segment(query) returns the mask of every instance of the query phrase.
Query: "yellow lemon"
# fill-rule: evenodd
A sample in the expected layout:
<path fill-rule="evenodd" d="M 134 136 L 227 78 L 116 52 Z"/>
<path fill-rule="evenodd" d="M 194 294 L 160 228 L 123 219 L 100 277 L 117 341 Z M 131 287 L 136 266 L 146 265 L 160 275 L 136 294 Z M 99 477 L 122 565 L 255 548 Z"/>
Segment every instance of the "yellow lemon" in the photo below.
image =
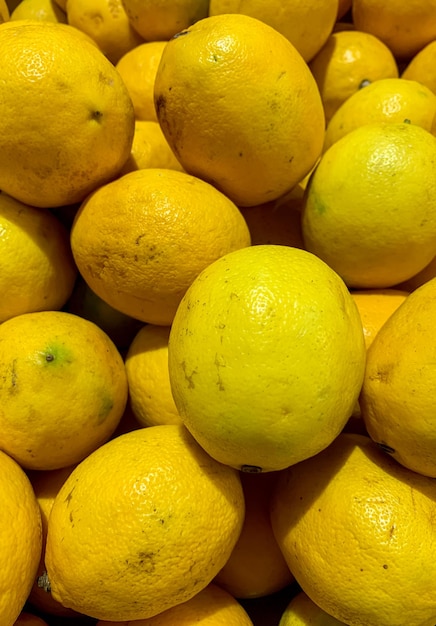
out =
<path fill-rule="evenodd" d="M 436 382 L 433 370 L 435 351 L 432 329 L 436 318 L 436 279 L 433 278 L 412 292 L 378 332 L 368 352 L 367 367 L 360 402 L 363 417 L 369 435 L 400 463 L 417 472 L 436 478 L 436 424 L 433 411 L 432 390 Z"/>
<path fill-rule="evenodd" d="M 426 45 L 436 38 L 436 0 L 414 0 L 405 4 L 402 0 L 353 0 L 352 9 L 352 19 L 356 28 L 375 35 L 384 42 L 398 59 L 409 59 Z"/>
<path fill-rule="evenodd" d="M 146 41 L 167 40 L 177 33 L 199 20 L 206 17 L 208 13 L 209 0 L 122 0 L 125 9 L 133 26 Z"/>
<path fill-rule="evenodd" d="M 49 519 L 46 553 L 47 580 L 53 596 L 67 606 L 92 617 L 111 621 L 149 618 L 190 599 L 207 586 L 228 559 L 242 528 L 245 507 L 241 483 L 237 471 L 216 462 L 199 446 L 184 427 L 179 425 L 163 425 L 138 429 L 113 439 L 92 453 L 74 469 L 56 496 Z"/>
<path fill-rule="evenodd" d="M 154 95 L 158 120 L 169 143 L 185 170 L 214 184 L 239 206 L 252 206 L 276 199 L 290 190 L 307 174 L 319 157 L 324 139 L 324 116 L 320 95 L 315 81 L 303 58 L 289 41 L 272 27 L 255 18 L 241 14 L 221 14 L 201 20 L 169 41 L 164 50 L 155 80 Z"/>
<path fill-rule="evenodd" d="M 149 426 L 168 423 L 181 423 L 181 419 L 175 405 L 171 390 L 168 367 L 168 345 L 170 330 L 170 326 L 157 326 L 148 323 L 140 329 L 129 346 L 125 359 L 125 363 L 129 389 L 129 399 L 131 408 L 138 422 L 144 426 Z"/>
<path fill-rule="evenodd" d="M 7 3 L 6 5 L 6 0 L 0 0 L 0 24 L 1 24 L 10 20 L 10 13 Z"/>
<path fill-rule="evenodd" d="M 0 546 L 2 558 L 2 565 L 0 569 L 0 623 L 5 626 L 12 626 L 24 607 L 36 575 L 41 553 L 42 545 L 41 517 L 37 501 L 31 484 L 23 469 L 9 456 L 0 450 L 0 494 L 2 505 L 0 512 Z"/>
<path fill-rule="evenodd" d="M 256 18 L 270 25 L 287 38 L 296 48 L 306 62 L 310 61 L 323 45 L 332 31 L 337 17 L 338 9 L 338 0 L 296 0 L 286 3 L 276 0 L 265 2 L 261 0 L 210 0 L 209 11 L 210 16 L 229 13 L 239 13 Z"/>
<path fill-rule="evenodd" d="M 176 170 L 151 168 L 134 171 L 98 189 L 84 201 L 75 217 L 71 232 L 71 245 L 75 261 L 82 276 L 94 292 L 111 306 L 128 315 L 144 322 L 161 325 L 170 325 L 180 301 L 192 281 L 210 263 L 228 252 L 250 245 L 250 234 L 245 221 L 237 207 L 222 193 L 205 181 Z"/>
<path fill-rule="evenodd" d="M 436 481 L 406 469 L 379 449 L 366 435 L 340 434 L 330 446 L 319 454 L 282 471 L 272 498 L 271 516 L 274 533 L 292 572 L 303 591 L 324 611 L 346 624 L 358 626 L 433 626 L 436 622 L 436 600 L 434 594 L 434 578 L 436 574 L 436 546 L 434 540 L 434 522 L 436 511 Z"/>
<path fill-rule="evenodd" d="M 324 611 L 319 607 L 302 591 L 292 598 L 282 615 L 278 626 L 347 626 L 343 623 Z"/>
<path fill-rule="evenodd" d="M 416 54 L 412 57 L 402 72 L 402 78 L 419 82 L 427 87 L 436 93 L 436 73 L 435 69 L 436 63 L 436 40 L 429 43 L 425 46 Z"/>
<path fill-rule="evenodd" d="M 336 31 L 331 34 L 322 48 L 309 63 L 310 69 L 317 83 L 322 100 L 327 124 L 339 107 L 354 93 L 364 86 L 379 79 L 398 77 L 399 73 L 398 67 L 394 56 L 390 50 L 380 39 L 369 33 L 347 28 Z"/>
<path fill-rule="evenodd" d="M 232 595 L 215 584 L 211 583 L 189 600 L 174 607 L 166 610 L 151 618 L 136 620 L 134 626 L 179 626 L 255 626 L 245 610 Z M 113 622 L 99 621 L 96 626 L 126 626 L 127 622 Z"/>
<path fill-rule="evenodd" d="M 130 98 L 122 80 L 114 67 L 95 46 L 75 34 L 76 29 L 68 29 L 63 25 L 47 22 L 9 21 L 0 26 L 0 83 L 5 86 L 0 106 L 0 189 L 23 202 L 39 207 L 54 207 L 80 202 L 87 194 L 116 175 L 129 157 L 134 130 L 134 113 Z M 20 115 L 16 114 L 16 102 L 20 102 Z"/>
<path fill-rule="evenodd" d="M 279 472 L 273 472 L 258 474 L 254 474 L 243 472 L 241 476 L 245 502 L 245 513 L 244 524 L 238 540 L 227 562 L 214 579 L 216 583 L 237 598 L 244 599 L 264 597 L 281 590 L 292 583 L 294 579 L 274 536 L 269 513 L 271 492 L 273 491 Z"/>
<path fill-rule="evenodd" d="M 12 20 L 36 20 L 54 22 L 67 23 L 67 18 L 65 12 L 52 0 L 22 0 L 12 12 L 10 18 Z"/>
<path fill-rule="evenodd" d="M 77 617 L 77 613 L 63 606 L 53 599 L 51 595 L 38 586 L 38 579 L 45 573 L 45 553 L 48 525 L 48 521 L 54 500 L 60 488 L 75 466 L 69 466 L 62 468 L 53 470 L 29 471 L 27 472 L 39 506 L 41 516 L 42 528 L 42 548 L 40 561 L 36 576 L 29 594 L 28 599 L 29 606 L 35 608 L 40 612 L 45 614 L 66 617 Z M 28 626 L 23 622 L 23 626 Z"/>
<path fill-rule="evenodd" d="M 124 54 L 119 60 L 116 65 L 117 70 L 121 76 L 131 98 L 133 104 L 136 120 L 146 120 L 157 121 L 157 117 L 154 102 L 154 83 L 157 71 L 162 55 L 167 43 L 166 41 L 151 41 L 142 43 Z"/>
<path fill-rule="evenodd" d="M 99 48 L 112 63 L 116 64 L 123 55 L 143 42 L 142 37 L 136 32 L 127 16 L 121 0 L 68 0 L 66 11 L 68 23 L 90 36 L 97 44 Z"/>
<path fill-rule="evenodd" d="M 130 156 L 121 170 L 121 175 L 140 169 L 153 168 L 173 169 L 183 171 L 182 167 L 168 143 L 158 122 L 151 120 L 137 120 L 135 123 L 135 129 Z"/>
<path fill-rule="evenodd" d="M 230 253 L 210 265 L 195 279 L 179 306 L 172 324 L 169 345 L 169 372 L 174 400 L 184 423 L 201 445 L 217 460 L 246 471 L 266 471 L 279 470 L 319 452 L 339 434 L 351 413 L 361 387 L 365 362 L 365 349 L 361 322 L 357 308 L 342 280 L 329 266 L 307 251 L 279 245 L 257 245 Z"/>
<path fill-rule="evenodd" d="M 409 292 L 414 291 L 415 289 L 436 276 L 436 257 L 434 257 L 429 264 L 425 266 L 422 270 L 407 280 L 403 282 L 396 286 L 398 289 L 405 290 Z"/>
<path fill-rule="evenodd" d="M 344 279 L 348 286 L 356 288 L 387 288 L 409 278 L 425 267 L 434 257 L 436 246 L 436 217 L 434 211 L 436 200 L 436 137 L 419 126 L 411 124 L 380 123 L 364 125 L 352 131 L 333 144 L 323 155 L 307 186 L 302 218 L 303 237 L 306 249 L 320 257 Z"/>
<path fill-rule="evenodd" d="M 102 330 L 90 321 L 62 311 L 44 311 L 19 315 L 0 324 L 0 448 L 10 454 L 24 467 L 32 469 L 54 469 L 76 463 L 109 438 L 122 416 L 127 400 L 127 380 L 123 361 L 114 344 Z"/>
<path fill-rule="evenodd" d="M 380 329 L 398 307 L 404 302 L 408 295 L 407 291 L 392 288 L 390 289 L 378 289 L 356 290 L 350 293 L 357 306 L 361 317 L 365 340 L 366 348 L 368 349 Z"/>
<path fill-rule="evenodd" d="M 0 191 L 0 237 L 2 244 L 0 248 L 0 292 L 2 296 L 0 300 L 0 323 L 17 315 L 42 310 L 56 310 L 62 308 L 72 292 L 78 271 L 72 257 L 67 230 L 56 216 L 48 210 L 29 206 Z"/>
<path fill-rule="evenodd" d="M 327 126 L 325 135 L 324 150 L 350 131 L 365 124 L 389 122 L 396 123 L 407 122 L 419 125 L 429 132 L 436 133 L 436 95 L 430 89 L 416 81 L 399 78 L 388 78 L 378 80 L 352 94 L 339 108 L 330 120 Z"/>

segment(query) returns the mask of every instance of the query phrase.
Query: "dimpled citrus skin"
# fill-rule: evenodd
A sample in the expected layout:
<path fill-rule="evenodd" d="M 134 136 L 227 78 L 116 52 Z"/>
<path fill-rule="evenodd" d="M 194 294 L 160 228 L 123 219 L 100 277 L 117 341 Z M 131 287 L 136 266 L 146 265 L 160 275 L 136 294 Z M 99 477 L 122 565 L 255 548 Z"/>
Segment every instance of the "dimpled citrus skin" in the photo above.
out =
<path fill-rule="evenodd" d="M 133 26 L 147 41 L 166 40 L 195 22 L 207 16 L 209 0 L 122 0 L 123 5 L 130 20 Z"/>
<path fill-rule="evenodd" d="M 241 531 L 245 506 L 239 474 L 233 469 L 217 463 L 199 446 L 182 425 L 163 425 L 139 429 L 115 438 L 95 451 L 75 468 L 57 495 L 49 519 L 46 553 L 46 566 L 53 596 L 66 606 L 93 617 L 110 621 L 143 619 L 150 617 L 189 599 L 208 585 L 227 560 Z"/>
<path fill-rule="evenodd" d="M 148 619 L 134 621 L 134 626 L 241 626 L 254 626 L 252 621 L 245 610 L 233 596 L 215 584 L 211 583 L 189 600 Z M 96 626 L 132 626 L 131 622 L 114 622 L 99 621 Z"/>
<path fill-rule="evenodd" d="M 279 470 L 318 452 L 329 444 L 342 429 L 351 413 L 362 383 L 365 360 L 365 349 L 359 312 L 342 280 L 322 261 L 306 251 L 285 246 L 257 245 L 228 254 L 206 268 L 193 283 L 180 304 L 172 324 L 169 343 L 169 372 L 174 400 L 184 423 L 204 448 L 215 458 L 234 467 L 252 466 L 263 471 Z"/>
<path fill-rule="evenodd" d="M 94 292 L 110 305 L 124 313 L 147 323 L 170 325 L 178 305 L 186 290 L 201 270 L 227 252 L 250 245 L 250 235 L 246 223 L 237 207 L 227 197 L 205 181 L 176 170 L 148 168 L 131 172 L 97 190 L 81 206 L 75 217 L 71 232 L 71 243 L 74 259 L 82 276 Z"/>
<path fill-rule="evenodd" d="M 110 338 L 95 324 L 78 316 L 61 311 L 42 311 L 14 317 L 0 324 L 0 448 L 6 451 L 24 467 L 31 469 L 54 469 L 76 463 L 109 438 L 122 416 L 127 400 L 127 380 L 123 360 Z"/>
<path fill-rule="evenodd" d="M 377 123 L 360 126 L 337 141 L 323 154 L 308 185 L 302 213 L 302 230 L 306 249 L 317 255 L 342 276 L 350 288 L 380 288 L 391 287 L 409 278 L 425 267 L 435 255 L 436 243 L 436 219 L 434 208 L 436 201 L 436 138 L 429 132 L 414 124 Z"/>
<path fill-rule="evenodd" d="M 0 191 L 0 233 L 2 244 L 0 250 L 0 292 L 2 296 L 0 302 L 0 323 L 19 314 L 40 310 L 56 310 L 62 308 L 72 292 L 77 275 L 77 269 L 72 258 L 68 232 L 61 222 L 49 211 L 29 206 Z"/>
<path fill-rule="evenodd" d="M 134 111 L 128 92 L 114 67 L 95 46 L 80 36 L 80 44 L 75 29 L 51 22 L 11 21 L 0 26 L 0 82 L 8 86 L 3 91 L 0 106 L 0 188 L 14 197 L 33 206 L 54 207 L 80 202 L 88 193 L 116 175 L 129 156 L 134 130 Z M 16 114 L 16 102 L 20 102 L 20 115 Z"/>
<path fill-rule="evenodd" d="M 288 40 L 272 27 L 250 16 L 239 14 L 221 14 L 201 20 L 169 41 L 163 53 L 155 79 L 154 94 L 157 116 L 168 141 L 185 170 L 214 184 L 240 206 L 251 206 L 278 198 L 297 184 L 311 169 L 321 152 L 324 135 L 324 115 L 320 95 L 314 79 L 302 57 Z"/>
<path fill-rule="evenodd" d="M 318 455 L 283 471 L 272 497 L 271 518 L 276 538 L 297 581 L 310 598 L 325 611 L 350 626 L 433 626 L 436 622 L 436 599 L 434 593 L 434 580 L 436 572 L 436 546 L 434 540 L 434 521 L 436 513 L 436 482 L 403 467 L 377 447 L 368 436 L 342 433 L 329 447 Z"/>
<path fill-rule="evenodd" d="M 436 385 L 434 365 L 436 354 L 434 338 L 434 326 L 436 318 L 436 279 L 433 278 L 410 294 L 405 301 L 392 315 L 377 335 L 368 351 L 367 366 L 360 402 L 362 413 L 369 435 L 388 450 L 398 462 L 415 471 L 436 478 L 436 421 L 434 417 L 433 391 Z"/>
<path fill-rule="evenodd" d="M 0 511 L 0 552 L 1 556 L 0 579 L 0 623 L 4 626 L 12 626 L 23 608 L 33 583 L 38 567 L 42 544 L 41 520 L 38 504 L 30 482 L 22 468 L 6 454 L 0 451 L 0 496 L 2 504 Z"/>

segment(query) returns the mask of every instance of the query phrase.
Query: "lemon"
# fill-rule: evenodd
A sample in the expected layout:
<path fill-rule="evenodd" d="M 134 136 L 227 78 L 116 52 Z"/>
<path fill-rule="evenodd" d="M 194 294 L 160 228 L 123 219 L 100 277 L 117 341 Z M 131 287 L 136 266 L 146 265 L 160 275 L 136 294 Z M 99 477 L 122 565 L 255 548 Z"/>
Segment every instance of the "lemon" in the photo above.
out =
<path fill-rule="evenodd" d="M 95 618 L 113 621 L 146 619 L 191 599 L 209 584 L 228 559 L 242 529 L 245 507 L 241 482 L 237 471 L 216 462 L 199 445 L 182 425 L 160 425 L 135 430 L 113 439 L 93 452 L 74 469 L 57 494 L 49 517 L 46 552 L 46 564 L 49 583 L 53 597 L 68 607 Z"/>
<path fill-rule="evenodd" d="M 292 598 L 282 615 L 278 626 L 346 626 L 346 625 L 324 611 L 319 607 L 302 591 Z"/>
<path fill-rule="evenodd" d="M 302 590 L 323 610 L 345 624 L 356 626 L 432 626 L 436 623 L 436 599 L 434 593 L 434 580 L 436 572 L 436 545 L 434 541 L 434 521 L 436 513 L 436 481 L 406 469 L 383 452 L 366 435 L 340 434 L 329 447 L 315 456 L 282 471 L 272 496 L 271 517 L 274 533 L 289 566 Z"/>
<path fill-rule="evenodd" d="M 179 306 L 172 324 L 169 343 L 169 374 L 174 400 L 183 421 L 192 434 L 211 456 L 236 468 L 249 471 L 279 470 L 317 453 L 330 444 L 342 429 L 351 414 L 362 384 L 365 361 L 365 348 L 361 321 L 357 308 L 341 278 L 320 259 L 305 250 L 277 245 L 258 245 L 232 252 L 212 263 L 194 280 Z"/>

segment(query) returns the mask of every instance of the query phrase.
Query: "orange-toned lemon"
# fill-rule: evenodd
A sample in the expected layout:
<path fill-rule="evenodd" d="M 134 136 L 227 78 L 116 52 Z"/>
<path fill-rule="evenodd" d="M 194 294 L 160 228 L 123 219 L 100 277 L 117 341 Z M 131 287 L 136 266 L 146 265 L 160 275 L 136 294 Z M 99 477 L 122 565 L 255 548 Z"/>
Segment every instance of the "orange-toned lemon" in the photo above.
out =
<path fill-rule="evenodd" d="M 351 291 L 351 295 L 355 302 L 359 311 L 361 317 L 367 350 L 380 329 L 398 307 L 404 302 L 408 295 L 407 291 L 392 288 L 388 289 L 359 290 Z"/>
<path fill-rule="evenodd" d="M 158 122 L 151 120 L 137 120 L 135 123 L 135 129 L 130 157 L 126 162 L 121 171 L 121 175 L 140 169 L 155 168 L 173 169 L 183 171 L 182 167 L 171 148 Z"/>

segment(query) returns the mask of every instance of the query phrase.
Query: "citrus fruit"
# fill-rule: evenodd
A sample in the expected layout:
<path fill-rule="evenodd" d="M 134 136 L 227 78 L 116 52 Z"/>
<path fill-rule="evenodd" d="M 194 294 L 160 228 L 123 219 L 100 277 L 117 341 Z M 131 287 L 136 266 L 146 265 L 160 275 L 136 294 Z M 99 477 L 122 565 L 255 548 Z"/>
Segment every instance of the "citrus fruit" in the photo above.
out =
<path fill-rule="evenodd" d="M 405 3 L 400 0 L 353 0 L 352 13 L 353 22 L 356 28 L 373 34 L 385 43 L 398 59 L 409 59 L 427 44 L 436 38 L 436 0 L 414 0 L 409 3 Z"/>
<path fill-rule="evenodd" d="M 41 618 L 27 611 L 23 611 L 19 616 L 15 622 L 13 626 L 48 626 L 47 622 Z"/>
<path fill-rule="evenodd" d="M 211 582 L 207 587 L 203 589 L 189 600 L 164 611 L 153 617 L 135 621 L 135 626 L 174 626 L 175 623 L 179 626 L 230 626 L 254 626 L 252 621 L 245 610 L 230 593 Z M 113 622 L 99 621 L 96 626 L 125 626 L 126 622 Z"/>
<path fill-rule="evenodd" d="M 31 469 L 54 469 L 76 463 L 109 438 L 121 418 L 127 399 L 127 380 L 123 361 L 114 344 L 100 328 L 88 320 L 62 311 L 43 311 L 16 316 L 0 324 L 0 448 L 12 456 L 24 467 Z"/>
<path fill-rule="evenodd" d="M 10 12 L 5 0 L 0 0 L 0 24 L 9 21 L 10 17 Z"/>
<path fill-rule="evenodd" d="M 436 217 L 434 211 L 436 200 L 436 171 L 433 164 L 436 159 L 436 138 L 421 127 L 411 124 L 380 123 L 364 125 L 352 131 L 333 144 L 323 155 L 307 186 L 302 216 L 302 231 L 306 249 L 320 257 L 341 276 L 350 288 L 381 288 L 390 287 L 409 278 L 425 267 L 434 257 L 436 246 Z"/>
<path fill-rule="evenodd" d="M 368 351 L 366 372 L 360 401 L 362 414 L 369 435 L 400 463 L 417 472 L 436 478 L 435 450 L 436 446 L 436 423 L 433 416 L 432 390 L 436 382 L 433 370 L 435 350 L 432 329 L 436 313 L 436 279 L 432 279 L 411 293 L 380 330 Z"/>
<path fill-rule="evenodd" d="M 10 16 L 10 20 L 35 20 L 66 23 L 67 20 L 65 12 L 52 0 L 21 0 L 21 1 L 12 12 Z"/>
<path fill-rule="evenodd" d="M 292 598 L 282 615 L 278 626 L 346 626 L 346 625 L 324 611 L 319 607 L 302 591 Z"/>
<path fill-rule="evenodd" d="M 42 528 L 42 550 L 38 570 L 28 597 L 29 606 L 35 608 L 39 611 L 49 615 L 53 615 L 65 617 L 73 617 L 78 615 L 73 611 L 64 607 L 59 603 L 53 599 L 51 595 L 38 586 L 38 579 L 45 571 L 45 551 L 49 517 L 54 500 L 60 488 L 72 471 L 75 466 L 70 466 L 53 470 L 33 471 L 28 471 L 28 475 L 40 509 Z M 22 626 L 28 626 L 24 622 Z"/>
<path fill-rule="evenodd" d="M 90 192 L 117 174 L 129 156 L 134 132 L 134 112 L 128 92 L 115 68 L 94 45 L 81 38 L 80 43 L 74 29 L 62 28 L 58 23 L 25 21 L 7 22 L 0 26 L 0 81 L 5 87 L 0 105 L 0 188 L 11 196 L 31 205 L 41 207 L 55 207 L 79 202 Z M 20 115 L 16 114 L 16 102 L 20 102 Z"/>
<path fill-rule="evenodd" d="M 398 77 L 399 73 L 398 67 L 394 56 L 388 47 L 374 35 L 353 29 L 345 29 L 332 33 L 322 48 L 309 63 L 310 69 L 316 81 L 321 96 L 327 124 L 343 102 L 361 88 L 370 83 L 383 78 L 391 78 Z"/>
<path fill-rule="evenodd" d="M 350 293 L 357 306 L 361 317 L 366 347 L 368 349 L 380 329 L 387 320 L 400 305 L 404 302 L 408 295 L 408 292 L 400 289 L 389 288 L 387 289 L 377 289 L 355 290 Z"/>
<path fill-rule="evenodd" d="M 112 621 L 132 620 L 148 618 L 189 599 L 207 586 L 229 557 L 241 531 L 244 515 L 244 498 L 238 471 L 216 462 L 199 446 L 182 425 L 159 425 L 135 430 L 115 438 L 94 451 L 74 469 L 56 496 L 49 519 L 46 553 L 46 567 L 52 595 L 66 606 L 92 617 Z"/>
<path fill-rule="evenodd" d="M 154 82 L 163 51 L 167 43 L 166 41 L 148 41 L 140 44 L 124 54 L 116 64 L 116 68 L 121 76 L 131 98 L 133 104 L 136 120 L 146 120 L 157 121 L 157 117 L 154 102 Z"/>
<path fill-rule="evenodd" d="M 324 149 L 326 149 L 347 133 L 365 124 L 389 122 L 396 123 L 408 122 L 419 125 L 426 130 L 435 134 L 436 130 L 436 95 L 428 88 L 416 81 L 402 78 L 386 78 L 374 82 L 352 94 L 338 109 L 327 125 L 324 144 Z"/>
<path fill-rule="evenodd" d="M 319 452 L 339 434 L 351 413 L 361 387 L 365 358 L 365 350 L 361 321 L 355 304 L 340 277 L 320 259 L 305 250 L 277 245 L 257 245 L 227 254 L 210 265 L 195 279 L 179 306 L 172 324 L 169 343 L 169 374 L 174 399 L 184 424 L 210 455 L 221 462 L 246 471 L 266 471 L 279 470 Z"/>
<path fill-rule="evenodd" d="M 0 291 L 2 295 L 0 302 L 0 323 L 19 314 L 41 310 L 54 310 L 62 308 L 73 290 L 77 272 L 70 249 L 68 232 L 58 218 L 47 210 L 29 206 L 0 191 L 0 235 L 2 244 L 0 248 Z"/>
<path fill-rule="evenodd" d="M 291 570 L 303 591 L 324 611 L 346 624 L 373 626 L 430 626 L 436 622 L 436 602 L 433 583 L 435 571 L 434 517 L 436 513 L 436 484 L 434 480 L 406 469 L 383 452 L 366 435 L 340 434 L 329 447 L 315 456 L 282 471 L 272 497 L 271 516 L 274 533 Z"/>
<path fill-rule="evenodd" d="M 425 266 L 422 270 L 407 280 L 403 282 L 396 286 L 399 289 L 405 290 L 409 292 L 414 291 L 415 289 L 436 276 L 436 257 L 434 257 L 429 264 Z"/>
<path fill-rule="evenodd" d="M 239 210 L 225 195 L 203 180 L 176 170 L 152 168 L 134 171 L 99 188 L 84 201 L 75 217 L 71 232 L 71 243 L 74 259 L 82 276 L 94 292 L 111 306 L 130 316 L 145 322 L 162 325 L 170 325 L 178 305 L 186 290 L 199 272 L 216 259 L 230 251 L 250 245 L 249 230 Z"/>
<path fill-rule="evenodd" d="M 269 25 L 286 37 L 295 47 L 307 63 L 317 53 L 333 30 L 338 11 L 338 0 L 296 0 L 286 3 L 276 0 L 266 3 L 261 0 L 210 0 L 209 11 L 210 16 L 233 13 L 239 13 L 256 18 Z"/>
<path fill-rule="evenodd" d="M 414 55 L 410 60 L 402 72 L 402 78 L 419 82 L 427 87 L 436 93 L 436 74 L 435 70 L 436 52 L 436 41 L 432 41 Z"/>
<path fill-rule="evenodd" d="M 146 41 L 167 40 L 177 33 L 199 20 L 206 17 L 208 13 L 209 0 L 122 0 L 125 9 L 133 26 Z"/>
<path fill-rule="evenodd" d="M 279 473 L 273 472 L 261 474 L 254 474 L 243 472 L 241 478 L 245 502 L 245 515 L 244 524 L 238 540 L 227 562 L 214 579 L 216 583 L 237 598 L 242 599 L 257 598 L 267 596 L 283 589 L 294 581 L 293 577 L 274 536 L 271 524 L 269 511 L 270 497 Z"/>
<path fill-rule="evenodd" d="M 151 120 L 137 120 L 135 123 L 135 129 L 130 156 L 123 167 L 120 173 L 122 175 L 138 169 L 155 168 L 184 170 L 175 156 L 166 139 L 158 122 Z"/>
<path fill-rule="evenodd" d="M 252 206 L 276 199 L 290 190 L 308 173 L 320 155 L 324 136 L 324 114 L 317 85 L 303 58 L 289 41 L 272 27 L 255 18 L 241 14 L 221 14 L 200 20 L 166 44 L 155 79 L 154 96 L 158 120 L 169 143 L 183 167 L 188 172 L 210 182 L 222 191 L 239 206 Z"/>
<path fill-rule="evenodd" d="M 142 38 L 132 26 L 126 14 L 121 0 L 68 0 L 66 11 L 68 23 L 90 36 L 97 44 L 99 48 L 112 63 L 116 64 L 123 55 L 143 42 Z"/>
<path fill-rule="evenodd" d="M 131 408 L 138 422 L 144 426 L 149 426 L 168 423 L 181 423 L 181 419 L 175 405 L 171 390 L 168 368 L 168 343 L 170 330 L 170 326 L 159 326 L 148 324 L 140 329 L 133 339 L 128 349 L 125 359 L 125 364 L 129 389 L 129 399 Z"/>
<path fill-rule="evenodd" d="M 0 490 L 2 505 L 0 513 L 0 545 L 2 557 L 2 566 L 0 570 L 0 622 L 6 626 L 12 626 L 22 610 L 32 586 L 37 570 L 41 553 L 42 540 L 41 535 L 41 519 L 38 504 L 30 482 L 24 471 L 10 456 L 0 451 Z"/>

